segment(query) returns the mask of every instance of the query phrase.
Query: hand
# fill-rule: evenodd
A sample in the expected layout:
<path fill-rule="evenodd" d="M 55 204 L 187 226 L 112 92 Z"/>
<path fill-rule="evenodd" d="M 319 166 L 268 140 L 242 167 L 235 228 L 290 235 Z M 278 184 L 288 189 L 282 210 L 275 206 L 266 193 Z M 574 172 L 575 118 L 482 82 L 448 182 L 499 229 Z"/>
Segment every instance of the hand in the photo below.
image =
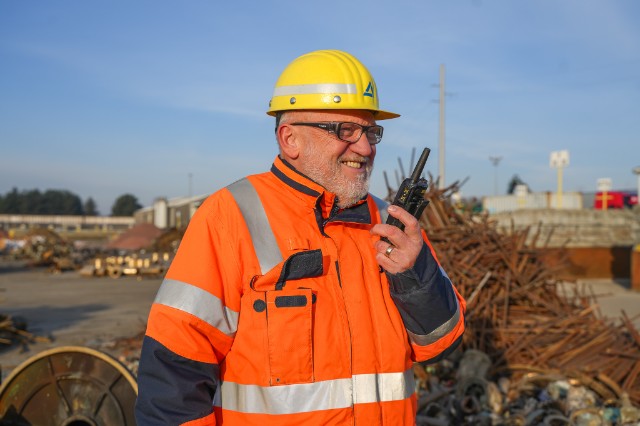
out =
<path fill-rule="evenodd" d="M 380 266 L 390 273 L 394 274 L 405 271 L 413 267 L 424 243 L 419 223 L 415 217 L 400 207 L 391 204 L 388 208 L 389 214 L 404 224 L 404 231 L 394 226 L 385 224 L 377 224 L 372 227 L 370 232 L 381 237 L 386 237 L 391 243 L 381 240 L 376 241 L 373 246 L 376 251 L 376 259 Z"/>

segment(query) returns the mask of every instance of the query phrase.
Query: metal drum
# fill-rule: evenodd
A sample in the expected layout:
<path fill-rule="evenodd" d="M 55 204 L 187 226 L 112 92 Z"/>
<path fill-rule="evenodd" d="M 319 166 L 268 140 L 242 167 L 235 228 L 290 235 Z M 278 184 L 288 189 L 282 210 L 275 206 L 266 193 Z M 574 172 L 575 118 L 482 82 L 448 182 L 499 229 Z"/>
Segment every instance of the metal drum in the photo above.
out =
<path fill-rule="evenodd" d="M 57 348 L 41 352 L 15 368 L 0 388 L 0 425 L 110 426 L 115 425 L 122 426 L 135 425 L 134 406 L 137 394 L 137 383 L 135 378 L 127 368 L 114 358 L 102 352 L 90 348 L 69 346 Z"/>

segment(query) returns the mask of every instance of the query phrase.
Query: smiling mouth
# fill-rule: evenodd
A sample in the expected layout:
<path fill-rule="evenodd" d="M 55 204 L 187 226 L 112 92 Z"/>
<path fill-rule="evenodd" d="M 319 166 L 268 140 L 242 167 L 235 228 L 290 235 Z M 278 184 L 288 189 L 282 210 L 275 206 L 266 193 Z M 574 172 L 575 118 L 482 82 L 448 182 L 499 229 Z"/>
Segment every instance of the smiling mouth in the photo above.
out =
<path fill-rule="evenodd" d="M 342 165 L 343 164 L 350 168 L 359 169 L 364 167 L 366 163 L 367 162 L 351 161 L 342 161 Z"/>

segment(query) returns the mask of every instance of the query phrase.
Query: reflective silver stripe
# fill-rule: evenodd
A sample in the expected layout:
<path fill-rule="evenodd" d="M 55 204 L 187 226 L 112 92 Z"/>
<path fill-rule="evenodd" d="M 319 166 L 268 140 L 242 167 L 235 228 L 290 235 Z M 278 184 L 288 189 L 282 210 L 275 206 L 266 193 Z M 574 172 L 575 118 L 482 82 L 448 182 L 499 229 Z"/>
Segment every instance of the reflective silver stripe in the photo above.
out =
<path fill-rule="evenodd" d="M 254 249 L 258 258 L 262 274 L 264 274 L 278 264 L 283 261 L 283 258 L 265 212 L 263 205 L 255 189 L 248 179 L 244 178 L 231 184 L 227 188 L 231 193 L 239 207 L 250 233 Z"/>
<path fill-rule="evenodd" d="M 292 414 L 322 410 L 349 408 L 355 404 L 404 400 L 410 397 L 415 391 L 415 383 L 412 368 L 404 372 L 354 375 L 351 379 L 339 379 L 303 384 L 284 385 L 269 387 L 253 385 L 246 385 L 230 382 L 222 382 L 214 397 L 214 405 L 224 409 L 244 413 L 267 414 Z"/>
<path fill-rule="evenodd" d="M 456 310 L 452 317 L 447 321 L 430 333 L 426 335 L 421 335 L 415 334 L 408 330 L 407 331 L 410 341 L 421 346 L 425 346 L 435 342 L 453 330 L 458 323 L 460 318 L 460 306 L 457 297 L 454 295 L 456 302 Z M 449 283 L 450 286 L 452 286 L 450 279 L 442 267 L 440 267 L 440 270 Z M 451 289 L 452 293 L 453 289 Z"/>
<path fill-rule="evenodd" d="M 357 92 L 355 84 L 324 83 L 326 84 L 309 84 L 299 85 L 281 86 L 274 89 L 273 97 L 280 96 L 315 94 L 332 94 L 336 93 L 345 94 L 356 94 Z"/>
<path fill-rule="evenodd" d="M 154 303 L 165 305 L 191 314 L 204 321 L 222 332 L 229 337 L 233 337 L 237 330 L 238 319 L 239 313 L 232 310 L 225 306 L 219 298 L 195 286 L 180 281 L 168 279 L 164 279 L 157 293 Z"/>
<path fill-rule="evenodd" d="M 402 400 L 410 397 L 415 391 L 415 386 L 413 370 L 409 369 L 404 372 L 357 375 L 353 376 L 355 397 L 353 401 L 357 404 L 376 402 L 384 402 Z"/>
<path fill-rule="evenodd" d="M 388 219 L 388 214 L 387 209 L 389 205 L 389 203 L 382 199 L 370 194 L 374 201 L 378 209 L 379 213 L 381 217 L 381 223 L 386 223 L 387 217 Z"/>

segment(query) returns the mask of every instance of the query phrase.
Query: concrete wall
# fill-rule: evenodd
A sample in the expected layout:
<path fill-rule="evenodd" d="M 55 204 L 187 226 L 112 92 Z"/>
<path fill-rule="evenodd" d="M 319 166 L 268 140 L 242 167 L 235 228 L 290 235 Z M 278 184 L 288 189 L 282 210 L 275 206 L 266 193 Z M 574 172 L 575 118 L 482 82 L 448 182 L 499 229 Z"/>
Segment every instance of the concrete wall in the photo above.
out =
<path fill-rule="evenodd" d="M 560 197 L 558 193 L 546 192 L 538 192 L 536 193 L 520 193 L 512 195 L 492 196 L 483 197 L 483 210 L 491 214 L 520 210 L 560 208 L 565 209 L 581 209 L 586 206 L 583 201 L 583 193 L 571 192 L 563 193 Z"/>
<path fill-rule="evenodd" d="M 574 210 L 539 209 L 535 210 L 519 210 L 508 212 L 503 212 L 490 215 L 491 220 L 495 220 L 499 229 L 508 232 L 512 222 L 516 229 L 521 229 L 531 226 L 532 231 L 540 227 L 541 233 L 540 242 L 549 239 L 549 247 L 599 247 L 630 246 L 640 243 L 640 210 L 636 209 L 614 210 L 594 210 L 590 209 Z"/>
<path fill-rule="evenodd" d="M 490 219 L 495 221 L 499 230 L 508 234 L 512 228 L 519 230 L 530 227 L 529 238 L 533 238 L 538 228 L 541 234 L 535 246 L 540 247 L 546 246 L 544 259 L 545 263 L 558 272 L 559 278 L 571 279 L 584 278 L 626 279 L 631 277 L 636 262 L 632 262 L 635 248 L 640 242 L 640 209 L 629 210 L 553 210 L 549 209 L 531 210 L 520 210 L 490 215 Z"/>

